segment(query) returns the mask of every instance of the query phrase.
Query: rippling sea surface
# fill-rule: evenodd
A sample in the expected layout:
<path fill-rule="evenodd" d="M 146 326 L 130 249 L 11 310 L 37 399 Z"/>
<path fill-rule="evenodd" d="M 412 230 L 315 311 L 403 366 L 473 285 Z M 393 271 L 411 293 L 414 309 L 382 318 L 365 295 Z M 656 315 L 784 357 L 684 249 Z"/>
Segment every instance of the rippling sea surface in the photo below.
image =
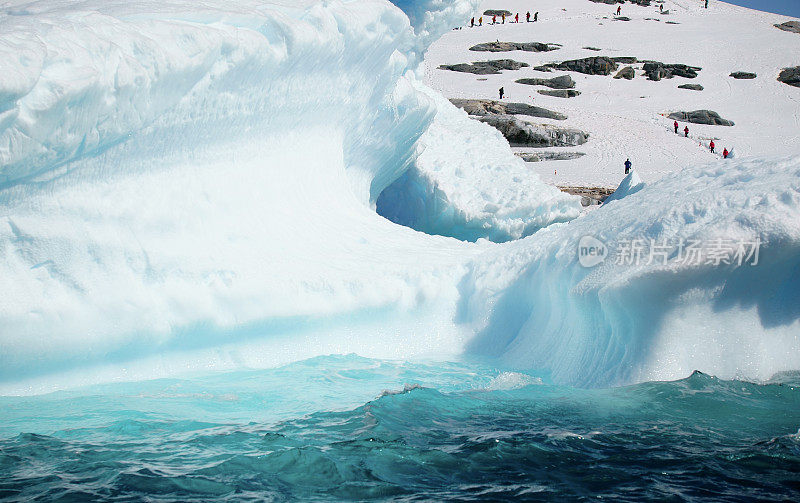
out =
<path fill-rule="evenodd" d="M 800 375 L 787 373 L 766 384 L 721 380 L 699 373 L 677 382 L 656 382 L 611 389 L 582 390 L 545 384 L 536 376 L 465 364 L 413 364 L 342 356 L 317 358 L 278 369 L 220 374 L 185 380 L 165 380 L 97 386 L 40 396 L 0 398 L 0 498 L 9 500 L 74 501 L 199 501 L 365 500 L 544 500 L 609 499 L 617 501 L 714 499 L 719 501 L 800 500 Z"/>

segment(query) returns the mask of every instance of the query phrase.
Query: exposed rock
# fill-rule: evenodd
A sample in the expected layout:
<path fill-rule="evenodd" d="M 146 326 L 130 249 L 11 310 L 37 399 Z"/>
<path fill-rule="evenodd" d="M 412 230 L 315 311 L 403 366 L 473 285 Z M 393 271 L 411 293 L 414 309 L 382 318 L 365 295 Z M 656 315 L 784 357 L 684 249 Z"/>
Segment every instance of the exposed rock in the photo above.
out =
<path fill-rule="evenodd" d="M 586 142 L 589 135 L 581 130 L 568 128 L 563 128 L 547 124 L 536 124 L 523 120 L 511 115 L 487 115 L 477 119 L 496 128 L 502 133 L 512 146 L 525 147 L 551 147 L 576 146 Z"/>
<path fill-rule="evenodd" d="M 552 89 L 550 90 L 538 90 L 539 94 L 563 98 L 568 98 L 575 97 L 581 94 L 579 91 L 572 89 Z"/>
<path fill-rule="evenodd" d="M 537 66 L 533 68 L 534 70 L 542 72 L 551 72 L 554 70 L 550 67 L 546 66 Z"/>
<path fill-rule="evenodd" d="M 682 84 L 684 85 L 679 85 L 678 88 L 691 90 L 700 91 L 704 90 L 704 86 L 697 84 Z"/>
<path fill-rule="evenodd" d="M 504 14 L 508 17 L 513 15 L 510 11 L 504 10 L 490 10 L 492 9 L 484 11 L 483 15 L 491 17 L 492 16 L 496 16 L 500 17 Z"/>
<path fill-rule="evenodd" d="M 601 51 L 601 49 L 599 48 L 594 47 L 590 47 L 586 46 L 588 47 L 584 47 L 582 48 L 586 50 L 597 51 Z"/>
<path fill-rule="evenodd" d="M 568 75 L 563 75 L 549 79 L 535 78 L 525 78 L 516 80 L 517 83 L 529 85 L 539 85 L 549 87 L 555 89 L 569 89 L 575 87 L 575 81 Z"/>
<path fill-rule="evenodd" d="M 754 73 L 746 72 L 737 71 L 739 72 L 734 72 L 730 74 L 730 78 L 731 77 L 735 79 L 754 79 L 758 76 Z"/>
<path fill-rule="evenodd" d="M 598 56 L 572 60 L 568 60 L 561 63 L 548 65 L 558 69 L 572 71 L 592 75 L 608 75 L 618 68 L 617 63 L 610 58 L 603 56 Z"/>
<path fill-rule="evenodd" d="M 625 16 L 621 16 L 617 17 L 612 18 L 617 21 L 631 21 L 631 19 L 629 17 Z"/>
<path fill-rule="evenodd" d="M 470 115 L 476 116 L 499 115 L 527 115 L 525 116 L 548 118 L 558 120 L 563 120 L 568 119 L 566 115 L 548 110 L 543 108 L 521 103 L 508 103 L 491 100 L 469 99 L 455 99 L 449 99 L 455 106 L 464 110 Z"/>
<path fill-rule="evenodd" d="M 678 22 L 670 21 L 666 21 L 665 24 L 676 25 L 681 24 Z"/>
<path fill-rule="evenodd" d="M 627 80 L 632 80 L 635 76 L 635 71 L 633 67 L 629 66 L 619 71 L 614 77 L 614 79 L 621 79 L 623 78 Z"/>
<path fill-rule="evenodd" d="M 506 52 L 520 50 L 518 51 L 535 52 L 547 52 L 559 49 L 562 46 L 559 44 L 532 42 L 521 43 L 517 42 L 502 42 L 497 41 L 491 42 L 483 43 L 470 47 L 470 51 L 485 52 Z"/>
<path fill-rule="evenodd" d="M 600 204 L 605 201 L 610 195 L 614 193 L 615 189 L 599 187 L 581 187 L 559 186 L 557 187 L 562 191 L 574 195 L 581 196 L 581 203 L 583 207 Z"/>
<path fill-rule="evenodd" d="M 668 9 L 665 10 L 660 12 L 661 15 L 668 15 L 670 14 L 670 10 Z"/>
<path fill-rule="evenodd" d="M 555 160 L 569 160 L 579 158 L 586 154 L 579 152 L 564 152 L 542 151 L 540 152 L 518 152 L 515 154 L 527 162 L 537 162 Z"/>
<path fill-rule="evenodd" d="M 796 67 L 792 67 L 783 69 L 778 77 L 778 81 L 782 82 L 791 86 L 800 87 L 800 66 Z"/>
<path fill-rule="evenodd" d="M 692 123 L 711 125 L 733 126 L 734 122 L 721 118 L 718 113 L 707 110 L 696 110 L 698 111 L 686 112 L 677 112 L 671 113 L 668 117 L 675 120 Z"/>
<path fill-rule="evenodd" d="M 775 24 L 774 26 L 779 29 L 785 31 L 789 32 L 800 33 L 800 22 L 796 21 L 790 21 L 780 24 Z"/>
<path fill-rule="evenodd" d="M 499 74 L 501 70 L 517 70 L 523 67 L 528 67 L 528 63 L 519 62 L 509 59 L 473 62 L 472 64 L 463 63 L 452 65 L 440 65 L 439 69 L 482 75 L 489 74 Z"/>
<path fill-rule="evenodd" d="M 676 76 L 688 78 L 695 78 L 699 75 L 696 73 L 702 69 L 699 67 L 695 67 L 682 64 L 666 64 L 654 61 L 646 61 L 643 68 L 649 80 L 658 81 L 663 78 L 670 79 Z"/>
<path fill-rule="evenodd" d="M 613 61 L 617 63 L 624 64 L 628 64 L 628 65 L 637 63 L 638 59 L 635 57 L 613 57 L 612 60 Z"/>

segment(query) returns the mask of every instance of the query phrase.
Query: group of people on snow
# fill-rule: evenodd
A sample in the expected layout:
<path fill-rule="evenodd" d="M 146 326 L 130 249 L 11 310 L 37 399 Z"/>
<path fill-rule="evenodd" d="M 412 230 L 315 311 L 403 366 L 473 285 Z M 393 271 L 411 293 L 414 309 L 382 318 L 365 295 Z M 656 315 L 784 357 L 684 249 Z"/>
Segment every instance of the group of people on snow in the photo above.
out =
<path fill-rule="evenodd" d="M 709 144 L 710 152 L 715 154 L 715 147 L 716 147 L 715 143 L 712 138 Z M 723 159 L 727 159 L 730 153 L 727 148 L 724 148 L 722 153 Z M 673 124 L 675 133 L 678 134 L 679 123 L 676 119 Z M 684 136 L 688 138 L 689 130 L 688 125 L 683 129 Z"/>
<path fill-rule="evenodd" d="M 533 14 L 533 21 L 531 21 L 531 13 L 529 12 L 526 13 L 526 22 L 538 22 L 538 11 Z M 474 27 L 476 25 L 475 18 L 476 17 L 472 17 L 470 21 L 470 28 Z M 501 24 L 505 24 L 506 17 L 505 13 L 501 13 Z M 514 19 L 513 23 L 519 23 L 519 13 L 515 13 Z M 497 24 L 497 15 L 492 15 L 492 25 Z M 482 26 L 483 17 L 481 15 L 478 19 L 478 26 Z"/>

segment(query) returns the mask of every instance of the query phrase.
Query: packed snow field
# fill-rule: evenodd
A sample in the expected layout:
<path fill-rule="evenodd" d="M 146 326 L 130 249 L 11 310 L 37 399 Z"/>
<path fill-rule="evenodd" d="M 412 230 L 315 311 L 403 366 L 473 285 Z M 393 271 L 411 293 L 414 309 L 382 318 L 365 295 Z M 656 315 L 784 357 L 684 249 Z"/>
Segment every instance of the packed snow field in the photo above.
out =
<path fill-rule="evenodd" d="M 778 30 L 773 26 L 793 19 L 712 0 L 709 10 L 704 8 L 702 0 L 667 0 L 649 5 L 596 3 L 585 0 L 563 0 L 556 2 L 527 2 L 519 0 L 482 1 L 480 12 L 491 9 L 520 13 L 520 23 L 512 23 L 512 16 L 491 26 L 491 16 L 483 15 L 483 26 L 470 28 L 468 20 L 433 44 L 426 57 L 426 83 L 449 98 L 498 99 L 498 88 L 505 87 L 505 101 L 527 103 L 568 115 L 567 121 L 534 118 L 534 122 L 579 129 L 590 134 L 587 144 L 551 149 L 586 153 L 578 159 L 528 164 L 546 182 L 560 185 L 616 187 L 623 175 L 622 164 L 629 157 L 645 183 L 690 166 L 719 159 L 724 148 L 733 149 L 738 156 L 763 156 L 800 152 L 800 99 L 797 88 L 776 81 L 781 69 L 799 66 L 800 36 L 796 33 Z M 701 67 L 696 78 L 677 77 L 653 82 L 642 75 L 641 64 L 637 65 L 635 79 L 613 79 L 617 71 L 605 76 L 556 70 L 548 73 L 534 70 L 536 66 L 593 56 L 624 57 Z M 736 124 L 732 127 L 690 124 L 690 141 L 673 133 L 673 120 L 665 117 L 674 111 L 712 110 Z M 530 65 L 518 70 L 505 70 L 493 75 L 477 75 L 444 70 L 438 66 L 506 58 Z M 570 74 L 580 95 L 572 98 L 549 97 L 536 92 L 544 87 L 516 83 L 523 78 L 548 78 Z M 498 40 L 502 42 L 536 42 L 562 45 L 557 50 L 545 52 L 470 52 L 469 47 Z M 756 73 L 756 79 L 733 79 L 730 74 L 736 72 Z M 538 22 L 525 23 L 525 14 L 538 12 Z M 678 88 L 682 84 L 700 84 L 703 91 Z M 718 154 L 710 154 L 707 143 L 714 138 Z M 621 16 L 614 15 L 621 4 Z"/>
<path fill-rule="evenodd" d="M 613 21 L 610 5 L 574 0 L 540 8 L 538 23 L 453 30 L 485 7 L 522 8 L 522 2 L 480 5 L 477 0 L 192 1 L 44 0 L 4 2 L 0 10 L 0 455 L 0 499 L 93 501 L 427 499 L 567 499 L 605 497 L 619 501 L 708 497 L 797 500 L 800 340 L 800 153 L 796 152 L 799 88 L 776 82 L 779 67 L 796 66 L 800 34 L 770 26 L 786 19 L 727 6 L 705 14 L 690 0 L 666 1 L 670 13 L 655 21 L 657 7 L 622 6 L 630 21 Z M 590 138 L 578 148 L 551 148 L 586 153 L 578 159 L 529 163 L 519 157 L 489 116 L 477 121 L 446 98 L 492 98 L 502 84 L 512 100 L 568 115 L 540 121 L 587 131 Z M 536 75 L 533 66 L 584 55 L 593 45 L 609 54 L 701 66 L 702 92 L 675 88 L 684 79 L 622 80 L 556 70 L 540 77 L 573 74 L 580 96 L 550 98 L 512 81 Z M 467 47 L 499 39 L 505 42 L 552 42 L 563 46 L 547 53 L 510 53 L 531 66 L 480 76 L 436 69 L 440 65 L 492 59 Z M 549 182 L 618 185 L 627 155 L 635 165 L 611 200 L 591 211 Z M 689 139 L 677 136 L 661 112 L 714 109 L 736 126 L 692 126 Z M 702 142 L 713 135 L 737 154 L 726 161 L 707 152 Z M 755 80 L 732 80 L 728 72 L 757 71 Z"/>

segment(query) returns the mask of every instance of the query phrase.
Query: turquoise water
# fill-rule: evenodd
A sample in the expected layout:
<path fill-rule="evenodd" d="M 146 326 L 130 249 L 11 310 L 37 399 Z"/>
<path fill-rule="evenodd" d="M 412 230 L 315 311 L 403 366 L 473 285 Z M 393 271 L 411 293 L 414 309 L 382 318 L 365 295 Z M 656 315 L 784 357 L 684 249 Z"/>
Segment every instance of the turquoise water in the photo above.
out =
<path fill-rule="evenodd" d="M 343 356 L 316 358 L 278 369 L 102 386 L 40 396 L 0 398 L 0 497 L 10 500 L 71 501 L 205 501 L 364 500 L 511 500 L 612 499 L 616 501 L 715 499 L 729 501 L 800 500 L 800 375 L 787 373 L 768 384 L 724 381 L 698 373 L 677 382 L 646 383 L 622 388 L 585 390 L 543 384 L 535 375 L 507 372 L 481 365 L 446 363 L 414 364 Z"/>

